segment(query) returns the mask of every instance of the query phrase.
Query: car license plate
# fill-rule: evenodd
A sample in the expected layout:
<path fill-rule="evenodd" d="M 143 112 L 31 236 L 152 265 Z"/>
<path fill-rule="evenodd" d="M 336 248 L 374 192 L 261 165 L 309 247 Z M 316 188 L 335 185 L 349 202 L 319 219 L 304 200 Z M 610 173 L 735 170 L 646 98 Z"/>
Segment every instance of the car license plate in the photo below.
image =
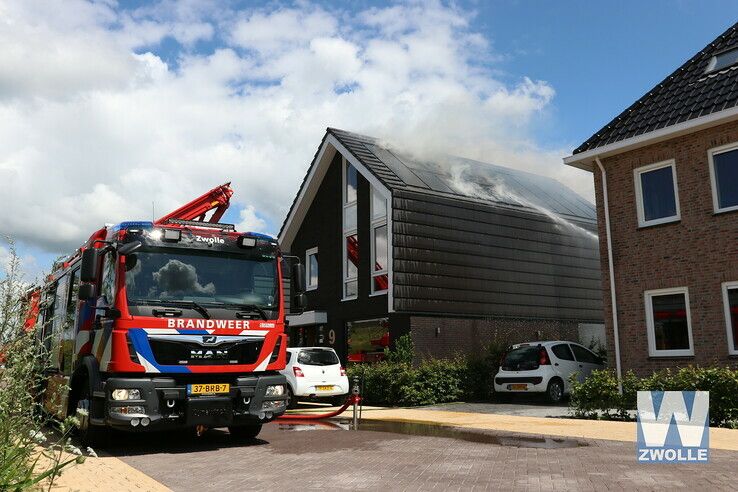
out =
<path fill-rule="evenodd" d="M 188 395 L 208 395 L 229 393 L 230 389 L 230 384 L 224 383 L 213 383 L 209 384 L 193 384 L 187 385 L 187 391 Z"/>
<path fill-rule="evenodd" d="M 332 385 L 319 385 L 317 386 L 316 387 L 317 391 L 329 391 L 333 390 L 334 386 Z"/>
<path fill-rule="evenodd" d="M 520 390 L 527 390 L 527 384 L 511 384 L 510 387 L 510 389 L 515 391 Z"/>

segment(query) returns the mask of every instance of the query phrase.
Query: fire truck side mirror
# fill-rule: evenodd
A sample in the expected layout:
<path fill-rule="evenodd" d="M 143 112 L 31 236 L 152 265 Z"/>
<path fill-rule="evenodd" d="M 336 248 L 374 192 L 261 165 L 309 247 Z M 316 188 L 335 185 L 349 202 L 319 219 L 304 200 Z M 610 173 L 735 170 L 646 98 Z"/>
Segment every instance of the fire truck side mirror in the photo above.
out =
<path fill-rule="evenodd" d="M 95 286 L 92 284 L 87 283 L 79 285 L 78 296 L 79 300 L 87 300 L 93 298 L 95 295 Z"/>
<path fill-rule="evenodd" d="M 80 274 L 80 278 L 82 282 L 95 282 L 97 281 L 99 265 L 98 256 L 98 250 L 94 248 L 89 248 L 83 251 L 82 256 Z"/>
<path fill-rule="evenodd" d="M 117 252 L 121 255 L 128 255 L 136 251 L 142 247 L 142 243 L 139 241 L 135 241 L 128 243 L 124 244 L 118 248 Z"/>
<path fill-rule="evenodd" d="M 301 263 L 297 263 L 292 265 L 292 283 L 294 290 L 297 294 L 304 293 L 305 291 L 305 271 L 304 267 Z"/>
<path fill-rule="evenodd" d="M 303 293 L 298 293 L 294 298 L 294 306 L 292 310 L 293 312 L 302 313 L 307 309 L 307 296 Z"/>

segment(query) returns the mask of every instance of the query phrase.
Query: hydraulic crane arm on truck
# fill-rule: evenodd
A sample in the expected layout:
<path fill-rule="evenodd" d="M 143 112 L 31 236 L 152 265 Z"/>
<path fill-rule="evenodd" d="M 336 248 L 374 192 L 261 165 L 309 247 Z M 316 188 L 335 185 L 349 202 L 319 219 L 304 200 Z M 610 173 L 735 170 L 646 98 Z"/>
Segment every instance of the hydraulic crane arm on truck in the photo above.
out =
<path fill-rule="evenodd" d="M 262 234 L 236 231 L 232 225 L 218 223 L 233 193 L 228 183 L 216 188 L 156 221 L 123 222 L 97 230 L 73 256 L 57 264 L 37 294 L 40 298 L 36 327 L 39 339 L 50 355 L 50 370 L 42 397 L 45 410 L 60 418 L 77 414 L 81 437 L 88 442 L 98 439 L 108 428 L 132 431 L 178 427 L 202 428 L 227 426 L 235 437 L 255 437 L 263 424 L 283 414 L 286 408 L 285 378 L 278 373 L 286 364 L 285 308 L 282 270 L 286 263 L 275 239 Z M 291 270 L 298 308 L 304 301 L 304 272 L 298 263 Z"/>

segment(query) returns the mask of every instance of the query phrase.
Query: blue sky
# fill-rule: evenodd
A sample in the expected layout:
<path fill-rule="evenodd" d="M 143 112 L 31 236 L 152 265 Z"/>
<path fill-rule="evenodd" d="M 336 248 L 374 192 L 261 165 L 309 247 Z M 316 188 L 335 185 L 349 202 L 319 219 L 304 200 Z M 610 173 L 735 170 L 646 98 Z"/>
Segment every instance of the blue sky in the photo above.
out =
<path fill-rule="evenodd" d="M 455 3 L 473 13 L 472 26 L 490 40 L 494 49 L 504 55 L 491 64 L 512 80 L 522 74 L 549 82 L 557 91 L 549 116 L 538 123 L 537 137 L 541 143 L 556 146 L 564 142 L 573 146 L 578 145 L 736 21 L 729 14 L 738 15 L 735 2 L 728 0 L 692 1 L 676 0 L 657 0 L 647 1 L 625 0 L 616 2 L 573 0 L 564 2 L 511 0 L 507 1 L 459 1 Z M 149 49 L 175 64 L 181 45 L 169 38 Z M 393 5 L 398 2 L 374 1 L 353 1 L 347 3 L 356 11 L 372 7 Z M 198 44 L 197 49 L 205 53 L 219 48 L 221 43 L 209 41 Z M 316 2 L 329 10 L 345 8 L 347 2 L 339 1 Z M 242 1 L 234 4 L 245 8 L 276 3 Z M 142 0 L 125 4 L 130 8 L 148 4 Z"/>
<path fill-rule="evenodd" d="M 733 23 L 733 1 L 567 2 L 519 1 L 417 2 L 199 2 L 191 1 L 121 2 L 121 6 L 75 0 L 40 3 L 9 1 L 4 14 L 14 22 L 0 25 L 0 44 L 13 48 L 0 51 L 0 149 L 0 191 L 9 207 L 0 219 L 0 234 L 15 237 L 30 272 L 41 272 L 59 254 L 69 252 L 104 222 L 150 217 L 151 203 L 162 213 L 222 182 L 234 181 L 234 205 L 225 218 L 244 228 L 276 233 L 327 125 L 376 135 L 413 152 L 447 152 L 549 175 L 592 200 L 591 176 L 563 166 L 560 159 Z"/>

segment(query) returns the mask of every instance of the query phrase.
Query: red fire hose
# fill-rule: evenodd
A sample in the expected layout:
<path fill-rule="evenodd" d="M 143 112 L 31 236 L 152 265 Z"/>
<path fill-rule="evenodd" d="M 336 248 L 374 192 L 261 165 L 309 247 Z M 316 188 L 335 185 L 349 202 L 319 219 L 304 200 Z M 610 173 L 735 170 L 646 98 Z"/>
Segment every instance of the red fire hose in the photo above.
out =
<path fill-rule="evenodd" d="M 277 418 L 279 420 L 320 420 L 335 417 L 343 412 L 351 405 L 355 403 L 359 404 L 361 400 L 361 396 L 352 394 L 347 399 L 345 403 L 338 410 L 324 414 L 285 414 Z"/>

